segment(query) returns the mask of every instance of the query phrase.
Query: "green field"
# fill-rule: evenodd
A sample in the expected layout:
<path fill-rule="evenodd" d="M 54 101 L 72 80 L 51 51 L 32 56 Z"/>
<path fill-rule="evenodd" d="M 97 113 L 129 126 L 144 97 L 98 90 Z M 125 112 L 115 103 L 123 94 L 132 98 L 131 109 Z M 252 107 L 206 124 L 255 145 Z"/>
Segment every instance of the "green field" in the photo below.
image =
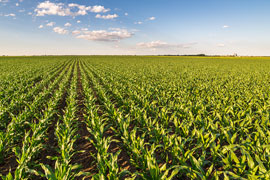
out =
<path fill-rule="evenodd" d="M 201 57 L 113 56 L 49 56 L 47 57 L 0 57 L 0 173 L 3 179 L 48 179 L 52 180 L 87 179 L 101 180 L 134 179 L 159 180 L 174 179 L 270 179 L 270 57 Z"/>

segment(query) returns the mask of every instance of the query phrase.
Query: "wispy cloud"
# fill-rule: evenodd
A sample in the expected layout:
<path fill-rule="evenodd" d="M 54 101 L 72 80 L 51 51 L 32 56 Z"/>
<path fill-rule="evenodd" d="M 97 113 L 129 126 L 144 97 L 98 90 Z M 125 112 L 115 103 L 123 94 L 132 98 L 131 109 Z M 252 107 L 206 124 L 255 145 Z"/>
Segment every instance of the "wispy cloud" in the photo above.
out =
<path fill-rule="evenodd" d="M 221 28 L 225 28 L 223 29 L 228 28 L 231 26 L 227 25 L 225 25 Z"/>
<path fill-rule="evenodd" d="M 141 21 L 137 21 L 139 22 L 134 22 L 134 24 L 139 24 L 140 25 L 144 23 Z"/>
<path fill-rule="evenodd" d="M 83 32 L 75 31 L 71 32 L 75 35 L 77 35 L 76 38 L 89 40 L 94 41 L 118 41 L 132 37 L 133 33 L 130 32 L 125 29 L 121 29 L 117 28 L 115 29 L 111 29 L 110 31 L 104 30 L 85 31 Z"/>
<path fill-rule="evenodd" d="M 17 15 L 13 13 L 8 14 L 4 15 L 6 17 L 15 17 Z"/>
<path fill-rule="evenodd" d="M 71 25 L 70 23 L 67 23 L 63 26 L 68 27 L 72 26 Z"/>
<path fill-rule="evenodd" d="M 103 19 L 114 19 L 118 17 L 118 16 L 119 15 L 115 14 L 110 15 L 112 14 L 104 15 L 97 14 L 96 17 L 96 18 Z"/>
<path fill-rule="evenodd" d="M 88 28 L 81 28 L 82 31 L 88 31 Z"/>
<path fill-rule="evenodd" d="M 78 35 L 82 32 L 78 30 L 76 30 L 71 32 L 73 33 L 71 34 L 76 35 Z"/>
<path fill-rule="evenodd" d="M 53 28 L 53 31 L 59 34 L 68 34 L 68 30 L 65 29 L 60 27 L 57 27 Z"/>
<path fill-rule="evenodd" d="M 171 44 L 163 41 L 157 40 L 159 41 L 145 42 L 137 43 L 137 47 L 144 48 L 174 48 L 172 47 L 177 48 L 189 48 L 197 44 L 198 43 L 194 43 L 178 44 Z"/>
<path fill-rule="evenodd" d="M 150 17 L 142 21 L 137 21 L 133 23 L 135 24 L 139 24 L 140 25 L 148 21 L 153 21 L 157 18 L 153 16 L 151 17 Z"/>
<path fill-rule="evenodd" d="M 169 44 L 166 42 L 165 42 L 158 40 L 159 41 L 145 42 L 137 43 L 138 48 L 139 47 L 148 48 L 161 48 L 168 47 L 171 45 Z"/>
<path fill-rule="evenodd" d="M 148 20 L 152 21 L 156 19 L 156 17 L 152 17 L 148 18 Z"/>
<path fill-rule="evenodd" d="M 53 26 L 57 23 L 54 22 L 50 22 L 45 25 L 51 27 Z"/>

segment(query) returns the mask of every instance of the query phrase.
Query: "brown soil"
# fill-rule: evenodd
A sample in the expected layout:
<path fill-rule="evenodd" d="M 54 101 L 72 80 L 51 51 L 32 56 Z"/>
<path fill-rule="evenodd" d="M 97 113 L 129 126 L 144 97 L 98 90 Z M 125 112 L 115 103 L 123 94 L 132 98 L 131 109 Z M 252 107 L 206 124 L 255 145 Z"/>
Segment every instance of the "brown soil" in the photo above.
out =
<path fill-rule="evenodd" d="M 9 172 L 14 173 L 14 172 L 16 169 L 18 165 L 17 160 L 16 162 L 16 157 L 14 153 L 15 152 L 10 153 L 6 158 L 5 156 L 4 163 L 0 164 L 0 174 L 5 175 L 7 175 Z M 59 76 L 62 71 L 60 71 L 60 73 L 59 71 L 51 81 L 53 81 Z M 51 155 L 51 152 L 46 153 L 46 154 L 42 152 L 41 155 L 41 159 L 43 158 L 43 154 L 46 158 L 46 156 L 44 155 L 49 154 Z M 61 69 L 64 70 L 66 66 L 66 65 Z M 59 87 L 54 88 L 56 89 Z M 35 119 L 32 120 L 35 121 Z M 21 145 L 20 145 L 18 146 L 23 146 Z M 46 159 L 45 157 L 44 159 Z"/>
<path fill-rule="evenodd" d="M 93 174 L 97 173 L 98 170 L 96 164 L 95 157 L 96 151 L 94 146 L 90 142 L 87 138 L 93 139 L 92 135 L 88 132 L 87 127 L 85 120 L 84 115 L 87 114 L 85 104 L 84 106 L 85 100 L 82 82 L 81 70 L 86 71 L 86 69 L 90 70 L 93 74 L 95 79 L 105 88 L 107 87 L 97 74 L 88 68 L 87 65 L 77 60 L 76 64 L 73 67 L 71 75 L 67 86 L 58 105 L 57 110 L 59 116 L 57 114 L 52 120 L 52 122 L 48 129 L 48 136 L 44 143 L 45 147 L 42 151 L 39 156 L 35 158 L 37 163 L 42 163 L 54 168 L 55 161 L 47 159 L 47 156 L 57 156 L 58 154 L 56 150 L 58 145 L 57 140 L 54 133 L 57 122 L 61 120 L 60 116 L 63 116 L 66 105 L 66 99 L 68 95 L 67 91 L 70 87 L 71 80 L 74 75 L 74 68 L 77 67 L 77 104 L 78 106 L 76 115 L 78 119 L 78 133 L 80 136 L 75 143 L 75 151 L 80 153 L 75 154 L 72 159 L 71 164 L 77 164 L 81 165 L 81 171 L 86 172 L 92 174 L 88 176 L 84 179 L 90 179 Z M 105 137 L 111 137 L 118 141 L 111 143 L 108 151 L 114 154 L 119 151 L 121 152 L 118 158 L 118 165 L 121 170 L 128 170 L 133 173 L 136 172 L 136 168 L 130 163 L 130 157 L 127 152 L 120 136 L 110 128 L 105 132 Z M 17 166 L 16 158 L 13 152 L 7 157 L 5 159 L 5 163 L 0 165 L 0 174 L 7 174 L 11 168 L 13 173 Z M 93 94 L 97 101 L 95 105 L 100 108 L 98 112 L 99 116 L 104 116 L 105 111 L 104 106 L 91 79 L 89 75 L 86 74 L 87 80 L 88 78 L 89 85 L 93 92 Z M 121 102 L 117 101 L 111 93 L 108 97 L 110 98 L 110 101 L 114 102 L 116 110 L 120 105 L 121 107 Z M 43 178 L 34 176 L 29 179 L 45 179 Z M 56 78 L 61 73 L 59 72 L 52 80 Z M 81 179 L 84 177 L 80 177 L 76 179 Z M 42 169 L 37 169 L 42 172 Z M 59 88 L 58 85 L 55 89 Z M 116 123 L 110 122 L 112 124 Z M 65 76 L 67 72 L 66 70 Z"/>
<path fill-rule="evenodd" d="M 118 157 L 118 166 L 121 168 L 119 169 L 127 170 L 133 173 L 134 172 L 136 171 L 136 168 L 130 164 L 130 158 L 128 154 L 123 147 L 124 147 L 121 137 L 115 135 L 117 134 L 109 128 L 105 133 L 105 137 L 113 137 L 113 139 L 117 140 L 117 142 L 113 142 L 111 143 L 108 151 L 112 153 L 116 153 L 117 151 L 121 150 L 121 152 Z M 111 102 L 114 102 L 114 108 L 117 109 L 120 102 L 116 101 L 117 100 L 112 97 L 114 96 L 110 96 L 109 98 Z M 106 87 L 106 85 L 101 80 L 96 73 L 89 69 L 93 74 L 95 78 L 97 78 L 99 82 L 101 85 Z M 97 92 L 96 94 L 95 89 L 93 83 L 91 86 L 97 99 L 100 98 L 97 96 Z M 88 80 L 90 80 L 90 78 L 88 75 Z M 111 123 L 114 124 L 116 123 Z M 112 93 L 111 91 L 110 93 Z"/>
<path fill-rule="evenodd" d="M 4 161 L 4 163 L 0 164 L 0 174 L 5 175 L 7 175 L 10 171 L 13 172 L 15 171 L 17 166 L 18 166 L 18 164 L 16 160 L 15 154 L 13 152 L 7 156 Z"/>
<path fill-rule="evenodd" d="M 68 95 L 67 90 L 70 86 L 70 84 L 73 74 L 74 68 L 73 66 L 72 72 L 68 80 L 67 88 L 64 91 L 60 101 L 58 104 L 57 109 L 57 111 L 59 115 L 55 114 L 55 115 L 49 128 L 48 129 L 48 138 L 46 142 L 45 143 L 46 148 L 40 153 L 39 162 L 51 166 L 49 167 L 54 167 L 55 161 L 48 159 L 47 156 L 49 156 L 53 157 L 58 155 L 57 151 L 56 151 L 58 143 L 55 137 L 54 130 L 55 132 L 56 125 L 59 120 L 60 119 L 58 118 L 64 114 L 64 110 L 66 106 L 66 99 Z M 68 70 L 68 68 L 65 73 L 65 75 L 67 74 Z"/>
<path fill-rule="evenodd" d="M 77 115 L 79 123 L 78 124 L 78 133 L 80 136 L 76 142 L 75 143 L 75 151 L 82 151 L 77 154 L 76 153 L 72 159 L 71 164 L 80 164 L 81 166 L 81 170 L 84 172 L 90 173 L 92 174 L 96 172 L 97 168 L 93 163 L 94 161 L 92 154 L 96 154 L 96 151 L 94 147 L 87 138 L 91 138 L 91 134 L 88 131 L 85 122 L 84 115 L 85 113 L 84 96 L 81 78 L 81 71 L 80 66 L 78 61 L 77 66 L 77 78 L 78 76 L 77 83 L 77 100 L 78 108 Z M 91 176 L 87 176 L 86 179 L 90 179 Z M 83 177 L 78 178 L 82 180 Z"/>

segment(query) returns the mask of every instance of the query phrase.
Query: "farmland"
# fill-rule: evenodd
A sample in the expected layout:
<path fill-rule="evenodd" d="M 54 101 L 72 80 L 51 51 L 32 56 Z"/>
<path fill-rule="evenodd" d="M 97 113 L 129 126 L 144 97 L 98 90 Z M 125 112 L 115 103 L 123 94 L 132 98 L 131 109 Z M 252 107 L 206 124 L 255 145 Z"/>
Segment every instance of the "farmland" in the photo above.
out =
<path fill-rule="evenodd" d="M 270 179 L 270 64 L 270 58 L 262 57 L 190 57 L 112 56 L 50 56 L 46 57 L 0 57 L 0 177 L 5 180 L 18 179 L 84 179 L 145 179 L 149 180 L 186 179 Z"/>

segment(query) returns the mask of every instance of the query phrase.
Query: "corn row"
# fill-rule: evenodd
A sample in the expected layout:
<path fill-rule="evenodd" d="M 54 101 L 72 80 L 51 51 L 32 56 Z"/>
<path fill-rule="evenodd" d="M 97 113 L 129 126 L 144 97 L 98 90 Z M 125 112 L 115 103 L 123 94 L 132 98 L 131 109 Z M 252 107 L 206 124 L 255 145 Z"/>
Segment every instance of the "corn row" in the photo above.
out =
<path fill-rule="evenodd" d="M 36 70 L 32 72 L 29 72 L 26 74 L 30 76 L 23 77 L 16 82 L 16 81 L 8 81 L 13 84 L 9 84 L 5 87 L 2 86 L 4 90 L 4 92 L 2 95 L 1 99 L 1 103 L 6 106 L 7 105 L 14 99 L 21 99 L 21 97 L 25 97 L 21 95 L 24 94 L 37 83 L 38 83 L 44 79 L 44 77 L 46 77 L 51 74 L 60 70 L 62 66 L 63 68 L 67 62 L 62 63 L 60 65 L 51 67 L 45 68 L 41 70 Z M 48 70 L 49 68 L 49 72 Z"/>
<path fill-rule="evenodd" d="M 32 104 L 23 112 L 16 117 L 12 117 L 11 121 L 8 125 L 5 132 L 0 132 L 0 155 L 2 155 L 1 159 L 3 160 L 6 153 L 11 147 L 19 141 L 20 141 L 22 137 L 24 137 L 25 132 L 25 128 L 30 127 L 29 124 L 31 124 L 32 120 L 36 117 L 38 119 L 40 115 L 38 111 L 42 107 L 44 107 L 43 103 L 47 100 L 46 98 L 50 97 L 51 94 L 53 94 L 54 90 L 65 75 L 65 71 L 62 71 L 62 72 L 48 89 L 46 89 L 42 92 L 35 96 L 34 95 L 34 100 Z"/>
<path fill-rule="evenodd" d="M 90 82 L 87 81 L 88 77 L 87 78 L 88 73 L 84 71 L 82 74 L 82 82 L 85 95 L 85 100 L 86 100 L 85 104 L 87 112 L 85 115 L 85 119 L 87 124 L 87 129 L 92 136 L 93 137 L 88 139 L 94 146 L 96 150 L 97 154 L 93 154 L 93 156 L 96 160 L 96 164 L 98 169 L 98 172 L 92 176 L 92 179 L 98 180 L 101 179 L 111 179 L 109 180 L 118 179 L 122 179 L 125 175 L 129 173 L 127 170 L 121 170 L 118 165 L 117 160 L 118 162 L 118 157 L 121 151 L 118 151 L 113 154 L 108 151 L 112 142 L 115 141 L 111 136 L 107 137 L 105 134 L 108 129 L 109 129 L 111 125 L 106 116 L 99 116 L 98 113 L 99 108 L 95 106 L 95 102 L 98 100 L 93 96 L 93 92 L 91 88 L 89 88 Z"/>
<path fill-rule="evenodd" d="M 53 157 L 48 157 L 55 160 L 55 166 L 54 168 L 44 164 L 41 164 L 42 169 L 44 170 L 44 174 L 41 175 L 49 179 L 67 179 L 65 180 L 74 179 L 83 173 L 79 171 L 80 167 L 79 165 L 70 163 L 72 158 L 75 154 L 80 152 L 75 152 L 74 147 L 74 142 L 78 139 L 78 135 L 76 134 L 77 130 L 77 124 L 76 111 L 77 107 L 76 102 L 77 95 L 76 91 L 77 81 L 76 75 L 77 73 L 77 69 L 73 67 L 73 73 L 71 82 L 70 89 L 67 90 L 68 96 L 66 100 L 67 104 L 66 108 L 64 111 L 64 115 L 61 117 L 56 126 L 55 133 L 58 143 L 58 150 L 59 156 Z"/>
<path fill-rule="evenodd" d="M 124 146 L 128 149 L 130 153 L 131 161 L 136 168 L 144 170 L 141 172 L 137 172 L 132 176 L 137 177 L 141 177 L 147 179 L 151 178 L 156 179 L 171 179 L 178 173 L 179 169 L 174 166 L 167 168 L 167 165 L 165 164 L 160 168 L 155 158 L 155 152 L 158 148 L 162 148 L 162 145 L 152 144 L 145 142 L 145 138 L 146 134 L 144 133 L 140 136 L 138 136 L 137 128 L 135 128 L 130 131 L 131 118 L 129 116 L 125 116 L 123 111 L 114 109 L 114 106 L 108 98 L 104 98 L 104 93 L 102 89 L 94 79 L 93 75 L 92 78 L 93 82 L 98 88 L 101 93 L 100 94 L 102 98 L 105 102 L 104 101 L 105 106 L 110 114 L 110 118 L 112 118 L 112 122 L 116 123 L 116 127 L 115 131 L 120 135 L 123 141 Z M 109 88 L 108 88 L 108 90 L 115 91 Z M 154 126 L 151 126 L 153 131 Z M 169 172 L 172 174 L 169 176 Z M 124 101 L 122 98 L 122 102 Z M 112 82 L 114 81 L 109 81 Z"/>
<path fill-rule="evenodd" d="M 49 126 L 53 118 L 57 112 L 55 111 L 62 97 L 72 71 L 71 72 L 72 68 L 70 66 L 67 76 L 60 82 L 59 87 L 53 95 L 53 96 L 49 101 L 45 109 L 42 113 L 41 117 L 39 118 L 37 123 L 34 122 L 30 124 L 31 130 L 26 133 L 24 138 L 22 147 L 21 148 L 17 146 L 13 150 L 17 158 L 18 166 L 14 173 L 14 179 L 25 179 L 29 178 L 32 174 L 39 175 L 39 172 L 34 168 L 37 168 L 30 165 L 35 164 L 34 159 L 40 152 L 44 148 L 44 144 L 47 134 L 46 134 Z M 4 178 L 3 179 L 12 177 L 11 172 Z"/>
<path fill-rule="evenodd" d="M 48 86 L 48 84 L 56 78 L 59 73 L 63 72 L 66 66 L 63 67 L 52 71 L 50 71 L 48 72 L 49 78 L 48 76 L 45 80 L 41 80 L 41 82 L 32 87 L 30 91 L 29 92 L 29 87 L 27 87 L 28 91 L 27 93 L 16 92 L 21 95 L 20 96 L 18 99 L 11 100 L 11 101 L 7 107 L 2 106 L 2 111 L 0 115 L 1 126 L 0 124 L 1 130 L 6 128 L 6 127 L 9 122 L 12 118 L 12 116 L 14 116 L 18 114 L 22 109 L 34 100 L 35 95 L 39 93 L 41 91 Z"/>

